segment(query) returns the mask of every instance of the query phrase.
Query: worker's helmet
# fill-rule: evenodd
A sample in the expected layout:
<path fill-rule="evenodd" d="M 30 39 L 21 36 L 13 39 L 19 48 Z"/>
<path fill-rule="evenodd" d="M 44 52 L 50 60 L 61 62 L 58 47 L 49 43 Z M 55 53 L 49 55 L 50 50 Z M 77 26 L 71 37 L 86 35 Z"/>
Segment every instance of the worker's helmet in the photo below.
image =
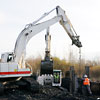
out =
<path fill-rule="evenodd" d="M 85 73 L 84 78 L 87 78 L 87 75 Z"/>

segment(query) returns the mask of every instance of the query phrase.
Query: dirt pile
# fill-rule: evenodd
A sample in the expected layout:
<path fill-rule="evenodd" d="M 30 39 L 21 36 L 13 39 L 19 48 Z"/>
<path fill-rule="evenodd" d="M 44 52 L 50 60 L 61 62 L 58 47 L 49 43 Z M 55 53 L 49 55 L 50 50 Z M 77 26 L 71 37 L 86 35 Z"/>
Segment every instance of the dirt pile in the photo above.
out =
<path fill-rule="evenodd" d="M 85 97 L 81 95 L 73 95 L 69 93 L 66 89 L 53 87 L 49 86 L 39 86 L 39 92 L 35 92 L 35 93 L 32 91 L 26 89 L 26 87 L 22 88 L 17 88 L 19 87 L 15 88 L 14 87 L 12 88 L 7 88 L 6 87 L 5 92 L 4 94 L 0 96 L 0 100 L 97 100 L 97 97 L 92 97 L 94 96 L 90 97 Z M 36 85 L 35 79 L 33 83 L 32 81 L 33 84 L 35 82 Z"/>

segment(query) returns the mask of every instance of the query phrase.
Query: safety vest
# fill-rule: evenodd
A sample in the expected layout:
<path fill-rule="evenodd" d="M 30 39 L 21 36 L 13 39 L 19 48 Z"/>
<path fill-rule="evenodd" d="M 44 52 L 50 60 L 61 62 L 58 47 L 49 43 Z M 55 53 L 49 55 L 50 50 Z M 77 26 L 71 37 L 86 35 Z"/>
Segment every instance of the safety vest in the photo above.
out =
<path fill-rule="evenodd" d="M 85 78 L 84 82 L 83 80 L 83 85 L 90 85 L 90 82 L 88 78 Z"/>
<path fill-rule="evenodd" d="M 57 79 L 59 78 L 59 75 L 54 75 L 54 78 Z"/>

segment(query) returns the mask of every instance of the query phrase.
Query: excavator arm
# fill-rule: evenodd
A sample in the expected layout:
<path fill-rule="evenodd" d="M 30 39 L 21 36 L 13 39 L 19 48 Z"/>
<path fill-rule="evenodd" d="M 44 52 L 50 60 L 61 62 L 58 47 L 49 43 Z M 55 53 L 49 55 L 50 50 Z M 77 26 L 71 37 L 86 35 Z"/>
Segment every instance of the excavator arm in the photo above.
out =
<path fill-rule="evenodd" d="M 48 27 L 56 23 L 57 21 L 58 23 L 61 19 L 61 16 L 56 16 L 58 17 L 55 17 L 47 21 L 37 24 L 33 25 L 34 24 L 31 24 L 26 28 L 23 30 L 22 31 L 19 35 L 16 42 L 14 51 L 15 57 L 15 62 L 19 62 L 20 58 L 21 58 L 22 54 L 24 54 L 26 50 L 26 46 L 29 41 L 33 36 L 42 31 Z"/>
<path fill-rule="evenodd" d="M 58 6 L 56 8 L 57 16 L 54 17 L 48 20 L 41 23 L 38 23 L 38 22 L 49 14 L 54 10 L 56 9 L 51 10 L 50 12 L 46 13 L 40 18 L 36 21 L 30 24 L 22 30 L 22 31 L 19 35 L 16 41 L 15 47 L 14 50 L 14 60 L 15 62 L 19 62 L 22 56 L 24 58 L 26 50 L 26 46 L 29 41 L 32 37 L 45 29 L 46 29 L 52 25 L 58 22 L 60 22 L 60 23 L 63 27 L 71 39 L 72 40 L 72 44 L 74 44 L 78 47 L 82 47 L 81 42 L 79 40 L 79 35 L 78 37 L 74 29 L 66 15 L 64 10 L 62 9 Z"/>
<path fill-rule="evenodd" d="M 63 27 L 71 39 L 72 41 L 72 46 L 74 43 L 77 47 L 81 48 L 79 47 L 82 47 L 82 45 L 80 41 L 79 42 L 79 37 L 75 31 L 75 30 L 72 25 L 70 21 L 65 13 L 65 11 L 61 8 L 58 6 L 57 5 L 56 10 L 58 16 L 61 15 L 62 16 L 62 20 L 59 21 L 60 23 Z"/>

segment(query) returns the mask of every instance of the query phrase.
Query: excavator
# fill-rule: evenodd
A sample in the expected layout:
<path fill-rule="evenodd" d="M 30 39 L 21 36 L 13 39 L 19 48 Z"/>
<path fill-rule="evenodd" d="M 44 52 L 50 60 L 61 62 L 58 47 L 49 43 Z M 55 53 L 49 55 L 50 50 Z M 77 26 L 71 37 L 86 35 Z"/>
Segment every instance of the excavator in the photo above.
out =
<path fill-rule="evenodd" d="M 14 51 L 12 52 L 8 52 L 4 53 L 1 55 L 0 70 L 0 90 L 3 90 L 3 84 L 5 84 L 6 83 L 8 79 L 16 79 L 13 81 L 19 80 L 24 77 L 30 77 L 32 74 L 32 69 L 29 65 L 27 68 L 25 60 L 26 51 L 26 47 L 30 39 L 37 34 L 45 29 L 49 29 L 47 28 L 53 25 L 58 22 L 60 23 L 65 30 L 72 41 L 72 45 L 73 44 L 80 48 L 81 46 L 82 48 L 82 45 L 79 39 L 79 37 L 76 33 L 70 21 L 66 15 L 64 10 L 59 6 L 57 6 L 57 7 L 48 12 L 43 14 L 43 16 L 42 16 L 37 20 L 25 26 L 25 27 L 21 32 L 18 37 L 15 44 Z M 50 60 L 49 56 L 48 58 L 49 53 L 50 52 L 46 51 L 47 56 L 46 54 L 45 60 L 48 62 L 47 64 L 49 63 L 50 66 L 46 67 L 45 65 L 45 67 L 41 67 L 41 74 L 46 74 L 44 73 L 49 74 L 47 73 L 52 74 L 53 70 L 52 64 L 53 66 L 52 60 Z M 51 13 L 51 12 L 55 11 L 53 10 L 56 10 L 57 15 L 50 19 L 42 22 L 40 24 L 39 21 L 41 20 Z M 43 62 L 43 64 L 45 63 L 47 62 Z"/>

